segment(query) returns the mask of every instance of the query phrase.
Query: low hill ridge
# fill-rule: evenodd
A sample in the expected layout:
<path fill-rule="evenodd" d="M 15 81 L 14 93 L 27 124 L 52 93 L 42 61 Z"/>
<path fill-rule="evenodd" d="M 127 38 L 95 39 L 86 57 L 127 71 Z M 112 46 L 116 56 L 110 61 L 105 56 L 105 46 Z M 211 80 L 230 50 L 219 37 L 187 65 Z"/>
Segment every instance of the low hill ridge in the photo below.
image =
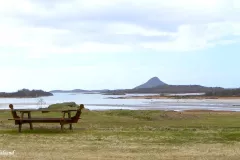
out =
<path fill-rule="evenodd" d="M 134 88 L 135 89 L 152 88 L 159 86 L 167 85 L 167 84 L 163 82 L 157 77 L 154 77 L 150 79 L 145 83 Z"/>

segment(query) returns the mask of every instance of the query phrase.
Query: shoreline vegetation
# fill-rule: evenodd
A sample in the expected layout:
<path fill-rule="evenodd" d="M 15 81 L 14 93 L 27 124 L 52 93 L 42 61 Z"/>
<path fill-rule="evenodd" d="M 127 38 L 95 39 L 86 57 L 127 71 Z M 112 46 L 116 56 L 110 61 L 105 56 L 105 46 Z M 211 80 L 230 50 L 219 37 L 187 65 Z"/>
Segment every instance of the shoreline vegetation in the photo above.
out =
<path fill-rule="evenodd" d="M 112 97 L 109 98 L 113 99 L 240 99 L 240 88 L 236 88 L 238 89 L 232 89 L 214 90 L 206 92 L 201 95 L 169 95 L 169 93 L 161 93 L 158 95 L 154 95 L 136 96 L 132 96 L 118 97 L 116 98 Z M 187 92 L 182 92 L 179 94 L 183 94 Z M 116 91 L 114 95 L 116 95 L 117 92 Z M 199 93 L 201 92 L 197 92 L 195 93 Z M 177 94 L 179 93 L 174 93 Z"/>
<path fill-rule="evenodd" d="M 240 99 L 240 96 L 204 96 L 200 95 L 198 96 L 199 95 L 192 96 L 194 95 L 178 96 L 170 96 L 154 95 L 148 95 L 150 96 L 144 95 L 146 96 L 134 96 L 118 97 L 108 97 L 111 99 Z"/>
<path fill-rule="evenodd" d="M 5 92 L 0 92 L 0 98 L 35 98 L 49 96 L 53 96 L 53 94 L 52 93 L 41 90 L 35 90 L 21 89 L 23 90 L 19 90 L 16 92 L 7 93 Z"/>
<path fill-rule="evenodd" d="M 188 93 L 203 93 L 216 92 L 221 91 L 226 89 L 219 87 L 208 87 L 197 85 L 163 85 L 159 86 L 150 88 L 141 88 L 127 89 L 113 90 L 107 91 L 104 93 L 113 94 L 123 93 L 128 94 L 160 94 L 162 93 L 167 94 L 171 94 Z"/>

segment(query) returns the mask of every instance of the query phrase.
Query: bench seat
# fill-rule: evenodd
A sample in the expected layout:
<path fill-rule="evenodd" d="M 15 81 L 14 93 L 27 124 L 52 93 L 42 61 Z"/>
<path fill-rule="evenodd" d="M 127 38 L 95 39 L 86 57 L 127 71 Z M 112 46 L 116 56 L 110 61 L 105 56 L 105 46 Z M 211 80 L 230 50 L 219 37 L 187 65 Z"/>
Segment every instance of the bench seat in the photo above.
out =
<path fill-rule="evenodd" d="M 70 123 L 72 119 L 70 118 L 34 118 L 28 119 L 30 118 L 26 118 L 20 119 L 22 118 L 17 118 L 15 119 L 8 119 L 11 120 L 21 121 L 23 123 L 31 123 L 29 122 L 36 123 L 42 123 L 40 122 L 45 123 L 59 123 L 63 121 L 64 122 L 68 122 Z"/>

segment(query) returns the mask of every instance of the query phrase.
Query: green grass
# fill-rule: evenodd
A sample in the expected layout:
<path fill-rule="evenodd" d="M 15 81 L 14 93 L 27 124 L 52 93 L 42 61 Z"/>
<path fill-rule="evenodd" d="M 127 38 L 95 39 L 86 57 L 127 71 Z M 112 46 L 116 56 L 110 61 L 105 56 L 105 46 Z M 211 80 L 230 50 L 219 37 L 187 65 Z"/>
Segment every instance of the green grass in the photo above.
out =
<path fill-rule="evenodd" d="M 16 150 L 16 155 L 11 157 L 3 157 L 10 159 L 223 159 L 240 159 L 240 112 L 203 112 L 199 111 L 185 112 L 159 111 L 139 111 L 123 110 L 95 111 L 83 110 L 80 122 L 73 125 L 74 131 L 68 130 L 66 125 L 64 132 L 61 132 L 59 124 L 34 124 L 34 131 L 29 130 L 28 124 L 23 125 L 23 132 L 18 134 L 17 128 L 12 121 L 6 119 L 11 118 L 10 111 L 0 112 L 0 148 L 7 150 Z M 54 112 L 47 113 L 33 112 L 32 117 L 43 116 L 48 117 L 58 117 L 62 114 Z"/>
<path fill-rule="evenodd" d="M 63 103 L 59 103 L 50 105 L 48 108 L 51 109 L 67 109 L 76 108 L 79 106 L 74 102 L 65 102 Z"/>

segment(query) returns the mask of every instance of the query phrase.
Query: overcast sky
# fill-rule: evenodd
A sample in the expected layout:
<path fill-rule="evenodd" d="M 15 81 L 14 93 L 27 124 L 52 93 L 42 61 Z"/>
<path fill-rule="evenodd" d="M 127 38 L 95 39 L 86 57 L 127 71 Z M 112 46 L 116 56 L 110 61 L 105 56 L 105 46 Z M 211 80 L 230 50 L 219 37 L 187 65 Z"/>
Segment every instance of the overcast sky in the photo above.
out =
<path fill-rule="evenodd" d="M 153 76 L 157 76 L 163 81 L 169 84 L 198 84 L 207 86 L 240 87 L 240 0 L 234 0 L 107 0 L 1 0 L 0 5 L 0 68 L 1 78 L 0 91 L 15 91 L 22 88 L 51 90 L 56 89 L 105 89 L 132 88 L 144 82 Z"/>

